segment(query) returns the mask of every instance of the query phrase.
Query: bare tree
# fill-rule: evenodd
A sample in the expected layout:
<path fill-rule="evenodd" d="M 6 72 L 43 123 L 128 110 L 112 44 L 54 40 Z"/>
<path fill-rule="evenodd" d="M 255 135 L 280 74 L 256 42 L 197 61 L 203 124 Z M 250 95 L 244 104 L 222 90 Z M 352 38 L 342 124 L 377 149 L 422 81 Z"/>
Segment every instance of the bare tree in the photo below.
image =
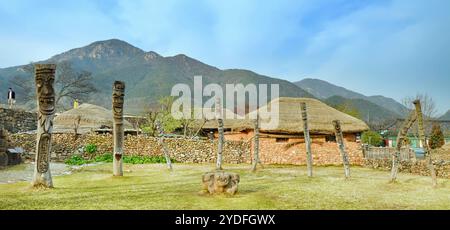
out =
<path fill-rule="evenodd" d="M 432 119 L 436 118 L 437 114 L 437 110 L 435 102 L 432 97 L 427 94 L 417 93 L 415 96 L 411 97 L 406 97 L 402 99 L 402 103 L 407 109 L 407 110 L 403 112 L 406 114 L 415 109 L 414 105 L 414 101 L 419 100 L 420 100 L 421 104 L 422 113 L 424 116 L 424 122 L 428 122 Z"/>
<path fill-rule="evenodd" d="M 75 100 L 76 99 L 80 100 L 84 100 L 88 98 L 89 94 L 96 92 L 97 90 L 92 82 L 92 77 L 90 72 L 84 71 L 75 71 L 68 62 L 63 62 L 58 65 L 58 73 L 57 77 L 55 81 L 56 89 L 56 93 L 55 104 L 63 107 L 62 100 L 67 99 Z"/>
<path fill-rule="evenodd" d="M 62 62 L 57 65 L 55 84 L 55 104 L 58 109 L 66 110 L 67 104 L 71 104 L 64 100 L 84 100 L 88 99 L 91 93 L 98 92 L 92 81 L 93 79 L 90 72 L 84 71 L 78 71 L 72 68 L 71 64 L 68 62 Z M 35 99 L 36 95 L 34 83 L 31 79 L 31 77 L 34 73 L 34 67 L 32 63 L 21 68 L 21 69 L 25 74 L 16 76 L 9 82 L 21 90 L 21 94 L 25 101 L 29 101 Z"/>

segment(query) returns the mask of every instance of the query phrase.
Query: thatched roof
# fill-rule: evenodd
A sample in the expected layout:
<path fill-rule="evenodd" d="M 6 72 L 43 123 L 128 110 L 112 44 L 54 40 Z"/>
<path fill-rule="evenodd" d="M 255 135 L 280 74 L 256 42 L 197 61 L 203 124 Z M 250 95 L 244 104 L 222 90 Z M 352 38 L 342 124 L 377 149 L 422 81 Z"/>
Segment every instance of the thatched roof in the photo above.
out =
<path fill-rule="evenodd" d="M 80 124 L 78 129 L 78 133 L 82 134 L 101 129 L 111 129 L 113 125 L 112 111 L 106 109 L 102 107 L 86 103 L 79 106 L 78 108 L 67 111 L 55 117 L 54 122 L 54 126 L 53 133 L 74 133 L 74 125 L 80 116 Z M 124 120 L 124 129 L 132 129 L 132 125 L 128 122 Z"/>
<path fill-rule="evenodd" d="M 246 119 L 225 119 L 224 124 L 225 128 L 235 131 L 249 130 L 254 128 L 254 123 L 251 118 L 255 117 L 256 112 L 260 113 L 261 121 L 261 132 L 295 134 L 303 133 L 303 123 L 301 115 L 300 103 L 305 102 L 307 107 L 309 128 L 311 133 L 334 133 L 334 128 L 332 124 L 332 120 L 340 120 L 343 132 L 350 133 L 354 133 L 369 130 L 369 128 L 365 122 L 339 111 L 318 100 L 309 98 L 294 98 L 282 97 L 273 100 L 266 105 L 246 115 Z M 278 103 L 279 109 L 279 113 L 272 116 L 272 118 L 278 119 L 278 124 L 275 126 L 268 126 L 263 124 L 269 124 L 268 114 L 270 114 L 270 109 L 275 107 L 276 103 Z M 217 129 L 217 121 L 208 121 L 203 128 L 210 129 Z"/>

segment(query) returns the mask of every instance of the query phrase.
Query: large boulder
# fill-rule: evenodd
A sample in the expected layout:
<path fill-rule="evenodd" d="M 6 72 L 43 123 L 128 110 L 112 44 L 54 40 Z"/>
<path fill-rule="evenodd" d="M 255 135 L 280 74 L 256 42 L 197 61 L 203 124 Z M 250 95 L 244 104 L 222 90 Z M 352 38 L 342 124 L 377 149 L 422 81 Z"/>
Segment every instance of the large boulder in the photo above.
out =
<path fill-rule="evenodd" d="M 238 174 L 234 173 L 230 173 L 222 171 L 214 171 L 216 172 L 211 172 L 205 173 L 202 177 L 203 187 L 203 191 L 208 192 L 211 194 L 217 194 L 226 193 L 232 195 L 236 194 L 238 190 L 238 185 L 240 181 L 240 177 Z"/>

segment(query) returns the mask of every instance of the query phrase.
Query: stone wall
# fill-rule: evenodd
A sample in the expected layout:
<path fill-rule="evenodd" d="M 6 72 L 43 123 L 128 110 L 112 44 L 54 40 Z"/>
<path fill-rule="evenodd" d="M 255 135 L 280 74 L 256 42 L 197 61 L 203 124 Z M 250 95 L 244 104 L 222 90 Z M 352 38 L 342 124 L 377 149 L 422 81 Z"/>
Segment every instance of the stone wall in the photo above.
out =
<path fill-rule="evenodd" d="M 0 124 L 2 124 L 5 129 L 12 133 L 23 132 L 32 130 L 36 130 L 37 126 L 37 117 L 36 113 L 32 113 L 19 110 L 13 109 L 0 108 Z"/>
<path fill-rule="evenodd" d="M 290 139 L 286 142 L 276 142 L 276 139 L 272 138 L 262 138 L 260 141 L 260 158 L 263 163 L 281 164 L 285 164 L 306 165 L 306 147 L 303 139 Z M 325 142 L 324 140 L 316 139 L 311 142 L 311 148 L 313 159 L 313 165 L 342 165 L 342 158 L 337 145 L 335 142 Z M 361 165 L 363 160 L 361 146 L 355 142 L 345 142 L 346 150 L 349 155 L 350 163 L 354 165 Z M 296 145 L 289 147 L 293 142 Z"/>
<path fill-rule="evenodd" d="M 302 137 L 286 138 L 267 137 L 263 134 L 261 134 L 260 141 L 260 159 L 263 164 L 283 164 L 306 165 L 306 150 L 304 140 Z M 311 147 L 313 159 L 313 164 L 318 166 L 333 165 L 342 165 L 342 157 L 336 142 L 327 142 L 325 136 L 326 135 L 316 135 L 311 137 L 312 140 Z M 351 165 L 362 165 L 363 159 L 362 148 L 360 144 L 354 141 L 355 137 L 354 135 L 345 135 L 344 142 L 345 142 L 346 150 L 349 155 Z M 225 135 L 225 139 L 246 142 L 250 140 L 251 153 L 253 156 L 253 140 L 250 139 L 255 135 L 251 131 L 247 133 L 229 133 Z"/>
<path fill-rule="evenodd" d="M 430 176 L 430 171 L 426 160 L 401 160 L 399 166 L 399 171 L 402 172 L 411 173 L 424 176 Z M 364 159 L 363 166 L 365 167 L 383 170 L 390 171 L 392 166 L 392 159 Z M 434 160 L 433 163 L 435 167 L 436 174 L 438 177 L 450 179 L 450 162 L 441 160 Z"/>
<path fill-rule="evenodd" d="M 97 146 L 97 150 L 100 154 L 113 151 L 113 141 L 111 135 L 98 135 L 92 134 L 80 136 L 76 139 L 73 134 L 53 134 L 52 160 L 62 161 L 68 158 L 88 144 L 93 144 Z M 283 164 L 306 165 L 306 156 L 304 143 L 300 143 L 287 148 L 287 144 L 295 142 L 302 142 L 302 139 L 291 139 L 287 142 L 277 142 L 275 138 L 260 138 L 260 159 L 263 164 Z M 171 157 L 180 162 L 194 163 L 215 162 L 216 157 L 217 145 L 217 141 L 201 140 L 167 139 L 165 141 L 170 151 Z M 336 143 L 332 142 L 327 142 L 319 138 L 314 138 L 312 145 L 313 159 L 314 165 L 342 165 L 342 158 Z M 143 136 L 126 136 L 124 143 L 125 153 L 131 155 L 145 155 L 150 156 L 163 155 L 162 151 L 155 138 Z M 233 140 L 227 139 L 224 151 L 224 162 L 229 163 L 250 163 L 253 152 L 253 141 Z M 16 134 L 11 137 L 15 145 L 25 149 L 25 152 L 32 153 L 27 157 L 32 160 L 35 149 L 35 135 L 27 134 Z M 349 154 L 352 165 L 362 165 L 363 161 L 361 148 L 358 143 L 346 141 L 346 148 Z"/>
<path fill-rule="evenodd" d="M 76 137 L 72 134 L 54 134 L 52 138 L 52 152 L 51 156 L 53 161 L 63 161 L 71 156 L 75 153 L 79 153 L 84 146 L 88 144 L 93 144 L 97 146 L 97 153 L 101 154 L 109 152 L 113 152 L 113 143 L 112 134 L 100 135 L 90 134 Z M 179 162 L 192 163 L 210 163 L 215 162 L 216 157 L 217 143 L 205 140 L 166 139 L 165 142 L 170 152 L 171 157 Z M 133 136 L 129 135 L 125 137 L 124 146 L 125 154 L 132 155 L 138 155 L 155 156 L 163 155 L 161 147 L 153 137 L 139 136 Z M 250 155 L 249 150 L 249 144 L 238 141 L 226 141 L 223 158 L 225 163 L 240 163 L 248 161 Z M 11 136 L 14 145 L 24 148 L 29 160 L 34 160 L 36 136 L 31 134 L 16 134 Z"/>

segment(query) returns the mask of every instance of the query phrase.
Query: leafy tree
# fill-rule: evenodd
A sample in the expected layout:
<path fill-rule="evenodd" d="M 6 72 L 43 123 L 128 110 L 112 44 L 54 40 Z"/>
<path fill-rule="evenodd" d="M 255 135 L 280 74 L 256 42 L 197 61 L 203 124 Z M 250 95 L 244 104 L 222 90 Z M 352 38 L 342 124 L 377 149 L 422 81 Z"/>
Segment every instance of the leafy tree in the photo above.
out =
<path fill-rule="evenodd" d="M 433 124 L 432 128 L 431 137 L 430 135 L 429 145 L 431 149 L 436 149 L 442 147 L 445 143 L 444 135 L 439 124 L 437 122 Z"/>
<path fill-rule="evenodd" d="M 363 143 L 375 146 L 382 146 L 383 144 L 383 140 L 382 136 L 378 133 L 374 131 L 367 131 L 363 133 L 361 137 L 361 140 Z"/>
<path fill-rule="evenodd" d="M 159 100 L 159 104 L 158 108 L 149 109 L 146 115 L 147 120 L 146 123 L 141 126 L 142 131 L 147 134 L 153 136 L 157 136 L 156 120 L 158 120 L 161 124 L 165 132 L 170 133 L 176 130 L 177 128 L 182 127 L 182 122 L 174 118 L 171 114 L 171 108 L 175 97 L 163 97 Z"/>

